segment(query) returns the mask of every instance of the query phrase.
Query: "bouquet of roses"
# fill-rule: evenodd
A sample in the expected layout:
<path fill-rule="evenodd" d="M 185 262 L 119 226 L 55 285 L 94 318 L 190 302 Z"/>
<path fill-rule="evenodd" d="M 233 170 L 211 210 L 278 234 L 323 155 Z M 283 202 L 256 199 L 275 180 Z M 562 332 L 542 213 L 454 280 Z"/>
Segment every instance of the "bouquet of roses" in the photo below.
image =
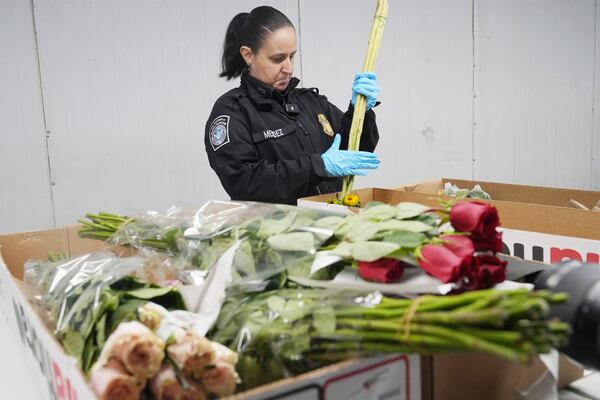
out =
<path fill-rule="evenodd" d="M 42 315 L 68 354 L 74 357 L 85 375 L 89 377 L 90 386 L 100 399 L 138 399 L 145 390 L 157 399 L 187 398 L 204 399 L 210 394 L 219 396 L 233 394 L 239 379 L 235 367 L 238 355 L 218 343 L 211 342 L 195 329 L 201 317 L 186 310 L 184 299 L 175 286 L 161 286 L 138 279 L 133 276 L 146 266 L 147 260 L 140 257 L 120 258 L 109 252 L 96 252 L 56 262 L 29 260 L 25 266 L 25 280 Z"/>
<path fill-rule="evenodd" d="M 385 283 L 399 281 L 406 266 L 411 265 L 418 266 L 427 273 L 445 283 L 453 283 L 457 289 L 468 290 L 487 288 L 504 280 L 506 263 L 495 256 L 502 248 L 501 233 L 497 231 L 499 220 L 496 208 L 486 203 L 475 201 L 461 201 L 454 204 L 447 203 L 438 208 L 432 208 L 419 204 L 406 202 L 393 205 L 369 203 L 361 213 L 340 219 L 334 238 L 321 248 L 331 255 L 338 256 L 355 264 L 361 277 L 366 280 Z"/>
<path fill-rule="evenodd" d="M 182 213 L 170 211 L 165 215 L 147 212 L 138 218 L 122 217 L 104 213 L 87 215 L 90 220 L 83 220 L 82 236 L 109 239 L 120 244 L 131 244 L 139 248 L 148 247 L 169 253 L 183 269 L 210 270 L 226 250 L 239 243 L 231 268 L 233 280 L 239 284 L 269 281 L 277 287 L 283 286 L 287 275 L 330 279 L 346 265 L 354 264 L 363 279 L 385 283 L 399 281 L 407 265 L 417 266 L 444 283 L 453 283 L 456 289 L 469 290 L 489 287 L 504 280 L 506 263 L 496 257 L 502 246 L 501 233 L 496 230 L 499 220 L 496 209 L 487 203 L 472 201 L 461 201 L 454 204 L 446 203 L 436 208 L 405 202 L 394 205 L 371 202 L 358 214 L 339 216 L 335 214 L 287 206 L 246 203 L 208 203 L 193 216 L 181 217 Z M 329 268 L 315 271 L 312 267 L 319 252 L 335 256 Z"/>

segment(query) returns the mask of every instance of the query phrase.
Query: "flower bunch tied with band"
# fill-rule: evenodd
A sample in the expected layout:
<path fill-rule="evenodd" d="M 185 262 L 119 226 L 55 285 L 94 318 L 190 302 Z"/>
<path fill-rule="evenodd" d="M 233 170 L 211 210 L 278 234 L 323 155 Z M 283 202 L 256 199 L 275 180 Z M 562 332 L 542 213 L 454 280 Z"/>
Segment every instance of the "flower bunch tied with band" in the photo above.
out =
<path fill-rule="evenodd" d="M 368 203 L 361 213 L 346 217 L 336 232 L 336 241 L 328 244 L 330 253 L 352 261 L 362 279 L 383 283 L 392 283 L 400 280 L 406 267 L 417 266 L 430 275 L 445 283 L 453 283 L 456 290 L 474 290 L 492 287 L 505 279 L 505 262 L 498 258 L 497 254 L 502 248 L 501 233 L 497 231 L 499 220 L 497 210 L 489 203 L 465 200 L 454 203 L 445 203 L 438 207 L 430 207 L 419 204 L 406 202 L 395 205 Z"/>

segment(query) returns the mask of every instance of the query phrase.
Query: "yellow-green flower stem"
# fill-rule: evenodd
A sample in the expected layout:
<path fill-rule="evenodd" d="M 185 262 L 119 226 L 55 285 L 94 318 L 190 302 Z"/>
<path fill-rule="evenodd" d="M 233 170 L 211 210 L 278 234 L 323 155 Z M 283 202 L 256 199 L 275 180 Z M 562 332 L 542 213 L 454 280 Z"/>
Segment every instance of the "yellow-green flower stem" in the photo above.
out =
<path fill-rule="evenodd" d="M 377 0 L 377 5 L 368 44 L 366 57 L 363 66 L 363 72 L 370 72 L 375 70 L 375 63 L 379 50 L 384 28 L 387 20 L 388 4 L 388 0 Z M 362 94 L 358 94 L 355 101 L 354 110 L 349 136 L 348 150 L 359 150 L 360 141 L 366 109 L 366 98 Z M 343 179 L 342 199 L 351 191 L 354 180 L 354 176 L 348 176 Z"/>

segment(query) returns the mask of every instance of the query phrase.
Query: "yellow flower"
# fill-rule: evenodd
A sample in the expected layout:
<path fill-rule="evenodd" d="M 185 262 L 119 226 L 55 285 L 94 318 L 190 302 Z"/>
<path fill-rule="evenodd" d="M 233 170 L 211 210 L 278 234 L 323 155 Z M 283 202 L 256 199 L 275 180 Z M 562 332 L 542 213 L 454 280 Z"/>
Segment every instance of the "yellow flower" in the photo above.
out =
<path fill-rule="evenodd" d="M 354 207 L 360 207 L 361 204 L 359 196 L 355 194 L 347 194 L 343 199 L 342 203 L 347 206 Z"/>

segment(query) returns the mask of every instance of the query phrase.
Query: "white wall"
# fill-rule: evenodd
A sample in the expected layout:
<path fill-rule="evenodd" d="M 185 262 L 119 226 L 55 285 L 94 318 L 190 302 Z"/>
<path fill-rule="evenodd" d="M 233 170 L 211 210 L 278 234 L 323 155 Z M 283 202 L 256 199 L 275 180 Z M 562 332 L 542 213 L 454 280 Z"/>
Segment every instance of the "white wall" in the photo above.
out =
<path fill-rule="evenodd" d="M 596 34 L 595 41 L 595 52 L 594 75 L 594 90 L 593 125 L 593 145 L 590 150 L 592 154 L 592 188 L 600 188 L 600 1 L 597 0 L 595 6 L 595 17 L 596 15 L 595 30 Z"/>
<path fill-rule="evenodd" d="M 54 225 L 53 206 L 51 194 L 43 110 L 42 106 L 35 34 L 33 28 L 31 3 L 23 1 L 0 1 L 0 231 L 49 227 Z"/>
<path fill-rule="evenodd" d="M 600 78 L 594 58 L 595 32 L 595 0 L 559 1 L 484 0 L 476 2 L 475 69 L 476 84 L 475 89 L 475 178 L 554 186 L 592 188 L 592 149 L 594 73 Z"/>
<path fill-rule="evenodd" d="M 203 142 L 205 121 L 217 96 L 238 83 L 218 79 L 221 45 L 227 24 L 235 14 L 261 4 L 272 4 L 288 15 L 298 28 L 300 53 L 296 71 L 304 86 L 316 86 L 342 109 L 349 103 L 353 74 L 361 69 L 376 0 L 280 0 L 266 1 L 123 0 L 119 1 L 61 0 L 1 0 L 0 5 L 0 139 L 0 233 L 68 224 L 87 211 L 123 211 L 201 203 L 212 198 L 227 198 L 206 158 Z M 383 164 L 376 173 L 358 180 L 357 186 L 391 187 L 418 180 L 444 176 L 544 185 L 600 189 L 600 0 L 392 0 L 377 66 L 382 104 L 376 109 L 381 135 L 378 152 Z"/>

